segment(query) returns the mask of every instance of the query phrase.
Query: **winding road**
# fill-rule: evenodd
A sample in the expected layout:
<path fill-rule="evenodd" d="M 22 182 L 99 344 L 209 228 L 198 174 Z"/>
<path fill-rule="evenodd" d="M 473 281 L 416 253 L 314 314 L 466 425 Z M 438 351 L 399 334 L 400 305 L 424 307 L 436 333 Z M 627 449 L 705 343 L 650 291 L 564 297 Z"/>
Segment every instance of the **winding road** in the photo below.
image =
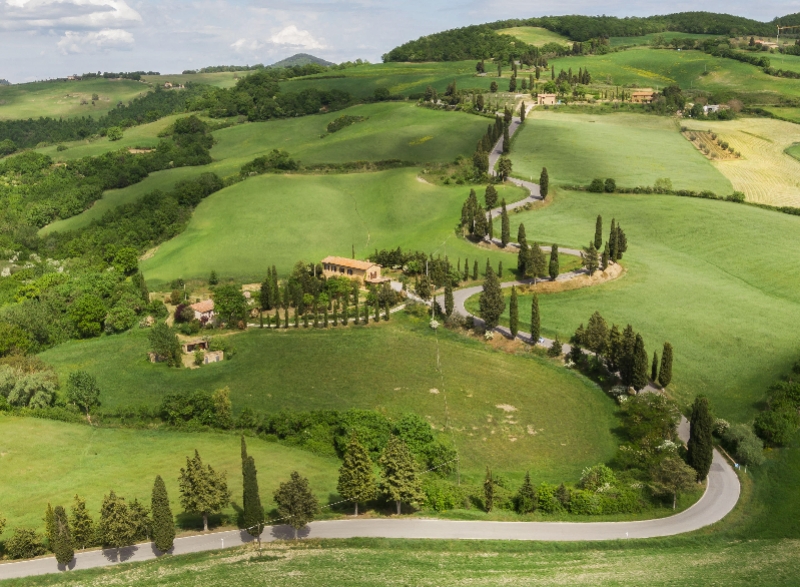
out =
<path fill-rule="evenodd" d="M 351 519 L 313 522 L 300 533 L 303 538 L 351 538 L 358 537 L 424 539 L 464 539 L 554 541 L 591 541 L 620 540 L 669 536 L 693 531 L 720 521 L 735 507 L 741 491 L 737 474 L 721 454 L 715 450 L 705 492 L 699 501 L 683 512 L 666 518 L 628 522 L 517 522 L 457 521 L 415 518 L 381 519 Z M 123 563 L 152 560 L 159 556 L 152 542 L 116 550 L 97 550 L 77 553 L 68 569 L 86 569 Z M 184 554 L 238 546 L 252 542 L 254 538 L 245 532 L 237 530 L 198 535 L 176 539 L 171 554 Z M 0 564 L 0 580 L 53 573 L 65 570 L 52 556 L 38 559 Z M 287 526 L 267 526 L 262 535 L 262 540 L 268 542 L 280 539 L 292 539 L 293 531 Z M 468 298 L 482 291 L 481 286 L 454 291 L 455 308 L 460 314 L 469 315 L 464 304 Z M 530 201 L 541 200 L 538 185 L 512 178 L 516 184 L 529 189 L 531 196 L 507 208 L 523 206 Z M 689 425 L 684 418 L 678 427 L 681 440 L 688 441 Z M 495 163 L 502 152 L 502 138 L 492 154 Z M 527 282 L 505 282 L 502 287 L 527 284 Z M 515 119 L 510 134 L 519 128 L 519 119 Z M 499 326 L 498 331 L 509 337 L 508 329 Z M 520 333 L 520 338 L 530 341 L 530 334 Z M 570 279 L 574 274 L 563 274 L 559 279 Z M 553 341 L 544 340 L 539 343 L 549 347 Z M 568 353 L 569 345 L 564 345 L 564 351 Z"/>

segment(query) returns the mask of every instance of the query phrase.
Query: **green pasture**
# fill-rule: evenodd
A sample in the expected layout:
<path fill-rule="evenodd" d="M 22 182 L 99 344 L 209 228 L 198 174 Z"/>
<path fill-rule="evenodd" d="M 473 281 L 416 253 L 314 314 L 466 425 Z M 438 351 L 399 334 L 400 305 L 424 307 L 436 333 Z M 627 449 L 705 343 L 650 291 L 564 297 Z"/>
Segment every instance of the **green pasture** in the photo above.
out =
<path fill-rule="evenodd" d="M 453 261 L 459 258 L 479 259 L 482 265 L 488 257 L 495 266 L 502 259 L 508 268 L 515 258 L 511 253 L 484 251 L 455 235 L 455 226 L 460 217 L 461 208 L 469 193 L 470 186 L 441 187 L 422 182 L 416 169 L 400 169 L 383 172 L 322 175 L 266 175 L 250 178 L 211 195 L 197 207 L 186 230 L 175 238 L 161 245 L 155 255 L 140 264 L 149 283 L 156 285 L 178 278 L 206 278 L 212 269 L 225 278 L 260 281 L 273 264 L 281 274 L 287 274 L 298 260 L 317 261 L 329 255 L 350 256 L 354 248 L 357 258 L 364 258 L 376 249 L 401 247 L 449 257 Z M 506 186 L 500 195 L 520 193 L 521 188 Z M 508 201 L 519 199 L 517 195 L 510 195 Z"/>
<path fill-rule="evenodd" d="M 113 80 L 100 78 L 77 81 L 50 81 L 0 86 L 0 120 L 37 118 L 42 117 L 64 117 L 89 116 L 98 118 L 106 114 L 120 102 L 126 103 L 134 98 L 151 90 L 150 86 L 141 82 L 130 80 Z M 92 95 L 96 93 L 100 99 L 93 106 Z M 81 100 L 86 100 L 87 104 L 81 106 Z"/>
<path fill-rule="evenodd" d="M 639 36 L 619 37 L 610 37 L 609 42 L 612 47 L 616 47 L 626 45 L 651 45 L 656 36 L 661 36 L 667 43 L 675 38 L 682 39 L 688 38 L 693 39 L 700 40 L 711 37 L 717 37 L 720 35 L 699 34 L 680 32 L 665 31 L 660 33 L 651 33 Z"/>
<path fill-rule="evenodd" d="M 800 123 L 800 108 L 794 107 L 778 107 L 771 106 L 763 108 L 781 119 L 796 123 Z"/>
<path fill-rule="evenodd" d="M 596 216 L 603 215 L 606 235 L 613 217 L 622 224 L 630 247 L 623 260 L 627 273 L 620 279 L 600 286 L 540 297 L 543 334 L 551 337 L 557 333 L 564 341 L 595 311 L 622 327 L 629 324 L 642 333 L 650 356 L 667 341 L 673 344 L 675 356 L 670 393 L 686 405 L 698 394 L 708 395 L 717 416 L 744 423 L 756 416 L 770 384 L 787 374 L 798 357 L 798 322 L 800 299 L 795 269 L 800 263 L 800 252 L 794 244 L 800 236 L 800 218 L 738 204 L 659 195 L 597 195 L 585 193 L 560 193 L 551 207 L 512 216 L 512 235 L 520 221 L 526 225 L 528 239 L 585 246 L 593 236 Z M 530 318 L 530 297 L 524 296 L 520 303 L 520 322 L 525 328 Z M 477 299 L 473 297 L 470 307 L 474 310 Z"/>
<path fill-rule="evenodd" d="M 528 468 L 536 478 L 553 482 L 577 480 L 583 467 L 610 460 L 617 445 L 609 431 L 615 426 L 614 403 L 598 387 L 543 359 L 493 352 L 480 343 L 446 331 L 435 333 L 423 322 L 417 323 L 399 314 L 389 322 L 365 327 L 351 326 L 325 330 L 304 329 L 275 332 L 255 328 L 231 338 L 237 352 L 233 359 L 197 369 L 174 369 L 147 361 L 147 332 L 135 331 L 119 336 L 65 344 L 43 353 L 40 358 L 55 367 L 63 381 L 72 370 L 83 369 L 97 376 L 104 408 L 142 405 L 157 406 L 167 392 L 209 390 L 229 386 L 235 413 L 247 407 L 271 414 L 283 410 L 342 409 L 354 408 L 378 410 L 393 416 L 412 411 L 425 418 L 449 440 L 447 412 L 464 473 L 478 481 L 487 464 L 519 481 Z M 440 356 L 442 373 L 437 373 L 437 350 Z"/>
<path fill-rule="evenodd" d="M 605 83 L 611 85 L 633 85 L 658 89 L 675 84 L 685 89 L 698 89 L 710 92 L 717 101 L 726 101 L 737 96 L 743 98 L 749 103 L 778 104 L 780 96 L 791 98 L 800 97 L 800 80 L 776 77 L 765 74 L 760 68 L 734 60 L 715 57 L 699 51 L 680 51 L 642 47 L 603 55 L 571 56 L 549 60 L 556 70 L 572 68 L 574 72 L 581 68 L 589 68 L 593 83 Z"/>
<path fill-rule="evenodd" d="M 0 416 L 0 461 L 3 471 L 0 507 L 11 528 L 21 526 L 40 528 L 47 503 L 69 507 L 76 493 L 86 499 L 88 507 L 96 521 L 104 495 L 112 490 L 129 500 L 136 498 L 149 506 L 155 475 L 161 475 L 166 484 L 173 512 L 178 516 L 178 524 L 192 529 L 203 524 L 194 516 L 181 515 L 178 474 L 196 448 L 205 462 L 226 473 L 233 504 L 240 508 L 242 491 L 240 440 L 236 434 L 184 433 L 167 431 L 101 428 L 36 419 Z M 308 477 L 312 488 L 324 503 L 335 489 L 340 464 L 338 459 L 317 456 L 305 451 L 250 437 L 247 450 L 255 459 L 259 472 L 259 485 L 262 502 L 268 510 L 274 507 L 271 497 L 279 482 L 287 480 L 291 471 L 296 470 Z M 223 512 L 223 516 L 235 524 L 237 513 L 230 504 Z"/>
<path fill-rule="evenodd" d="M 540 46 L 550 43 L 558 43 L 564 45 L 572 43 L 568 38 L 560 34 L 541 27 L 532 27 L 524 26 L 497 30 L 496 33 L 512 36 L 529 45 Z"/>
<path fill-rule="evenodd" d="M 614 178 L 619 187 L 652 186 L 658 178 L 670 178 L 675 189 L 710 190 L 722 195 L 730 194 L 733 190 L 730 182 L 687 140 L 680 134 L 678 125 L 670 118 L 635 114 L 584 114 L 560 113 L 536 109 L 529 117 L 519 136 L 515 138 L 511 154 L 515 175 L 538 178 L 542 167 L 547 167 L 551 183 L 588 185 L 595 178 Z"/>
<path fill-rule="evenodd" d="M 775 52 L 777 53 L 771 53 L 767 55 L 770 61 L 770 65 L 776 69 L 792 71 L 800 73 L 800 56 L 783 54 Z"/>
<path fill-rule="evenodd" d="M 148 83 L 162 85 L 169 82 L 174 85 L 191 83 L 201 84 L 224 88 L 231 87 L 235 85 L 239 78 L 245 77 L 251 73 L 250 71 L 242 71 L 238 72 L 224 72 L 193 74 L 163 74 L 156 76 L 145 75 L 141 78 Z"/>
<path fill-rule="evenodd" d="M 294 92 L 309 88 L 326 89 L 337 89 L 349 92 L 356 97 L 371 97 L 377 88 L 387 88 L 394 94 L 398 93 L 406 96 L 424 92 L 429 84 L 442 94 L 451 82 L 456 81 L 459 88 L 483 88 L 488 90 L 492 81 L 497 79 L 495 75 L 477 76 L 475 68 L 476 60 L 455 62 L 395 63 L 386 63 L 366 65 L 286 81 L 281 83 L 283 92 Z"/>
<path fill-rule="evenodd" d="M 787 149 L 786 152 L 787 153 L 796 159 L 800 160 L 800 144 L 795 144 Z"/>

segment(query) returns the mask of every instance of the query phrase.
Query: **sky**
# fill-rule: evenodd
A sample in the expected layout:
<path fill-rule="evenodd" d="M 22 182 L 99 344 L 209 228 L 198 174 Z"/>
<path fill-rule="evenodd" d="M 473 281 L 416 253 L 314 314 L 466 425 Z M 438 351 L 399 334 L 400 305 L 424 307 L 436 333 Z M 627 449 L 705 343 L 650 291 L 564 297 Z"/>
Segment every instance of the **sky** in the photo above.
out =
<path fill-rule="evenodd" d="M 699 6 L 696 1 L 678 0 L 667 4 L 662 1 L 566 0 L 535 2 L 520 0 L 280 0 L 0 0 L 0 78 L 18 83 L 93 71 L 155 71 L 173 73 L 210 65 L 272 63 L 299 52 L 310 53 L 337 63 L 358 58 L 379 62 L 383 53 L 406 41 L 441 30 L 502 19 L 559 14 L 604 14 L 618 16 L 641 16 L 689 10 L 724 12 L 766 21 L 778 16 L 800 11 L 800 0 L 778 1 L 710 0 Z"/>

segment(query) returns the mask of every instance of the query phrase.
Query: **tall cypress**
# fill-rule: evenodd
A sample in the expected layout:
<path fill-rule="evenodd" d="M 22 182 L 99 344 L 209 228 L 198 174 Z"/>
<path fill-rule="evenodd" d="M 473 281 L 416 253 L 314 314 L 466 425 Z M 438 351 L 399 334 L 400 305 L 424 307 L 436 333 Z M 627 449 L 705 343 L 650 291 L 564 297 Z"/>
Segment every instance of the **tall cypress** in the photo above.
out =
<path fill-rule="evenodd" d="M 463 275 L 463 281 L 468 281 L 469 279 L 469 263 L 468 259 L 469 258 L 465 259 Z"/>
<path fill-rule="evenodd" d="M 520 122 L 524 124 L 526 113 L 525 115 L 526 106 L 524 101 L 522 101 L 520 109 Z"/>
<path fill-rule="evenodd" d="M 503 127 L 503 145 L 502 150 L 503 154 L 508 154 L 510 151 L 510 146 L 509 127 L 507 123 Z"/>
<path fill-rule="evenodd" d="M 488 274 L 488 271 L 490 267 L 490 262 L 488 258 L 487 258 L 484 272 L 484 276 L 485 278 Z"/>
<path fill-rule="evenodd" d="M 634 349 L 634 368 L 633 373 L 632 386 L 638 391 L 646 387 L 648 380 L 648 360 L 643 339 L 640 334 L 636 334 Z"/>
<path fill-rule="evenodd" d="M 473 280 L 477 280 L 479 275 L 478 268 L 478 262 L 476 259 L 473 264 L 473 268 L 472 277 Z"/>
<path fill-rule="evenodd" d="M 63 507 L 59 505 L 54 510 L 54 528 L 53 543 L 51 547 L 59 564 L 66 565 L 74 559 L 74 548 L 66 513 Z"/>
<path fill-rule="evenodd" d="M 545 257 L 537 241 L 535 242 L 530 249 L 529 260 L 530 258 L 530 264 L 527 268 L 528 272 L 534 279 L 534 284 L 541 275 L 544 274 L 545 268 Z"/>
<path fill-rule="evenodd" d="M 96 528 L 93 520 L 86 507 L 85 501 L 76 494 L 71 509 L 70 523 L 71 535 L 75 546 L 81 550 L 94 545 L 96 538 Z"/>
<path fill-rule="evenodd" d="M 651 381 L 656 382 L 658 375 L 658 365 L 659 367 L 657 351 L 654 352 L 651 369 Z"/>
<path fill-rule="evenodd" d="M 596 221 L 596 227 L 594 240 L 594 244 L 596 249 L 600 250 L 603 242 L 602 219 L 602 215 L 598 215 Z"/>
<path fill-rule="evenodd" d="M 604 272 L 608 267 L 610 258 L 609 245 L 607 241 L 601 255 L 601 268 Z"/>
<path fill-rule="evenodd" d="M 494 235 L 493 216 L 490 212 L 488 215 L 488 228 L 487 233 L 489 237 L 490 240 L 494 239 Z"/>
<path fill-rule="evenodd" d="M 501 216 L 501 243 L 504 248 L 510 241 L 510 222 L 507 210 L 506 205 L 505 199 L 503 199 L 501 206 L 502 207 Z"/>
<path fill-rule="evenodd" d="M 483 291 L 480 296 L 479 302 L 480 310 L 480 316 L 484 320 L 486 329 L 491 330 L 497 326 L 500 317 L 505 309 L 505 300 L 502 293 L 499 280 L 493 270 L 489 267 L 487 276 L 483 285 Z"/>
<path fill-rule="evenodd" d="M 156 548 L 162 552 L 167 552 L 172 549 L 175 536 L 175 527 L 173 515 L 170 506 L 166 487 L 162 478 L 159 474 L 155 479 L 151 499 L 152 523 L 152 535 Z"/>
<path fill-rule="evenodd" d="M 485 190 L 485 204 L 487 211 L 493 209 L 496 205 L 498 196 L 496 188 L 490 183 Z"/>
<path fill-rule="evenodd" d="M 503 276 L 503 263 L 501 259 L 498 264 L 498 269 L 497 274 L 499 278 L 502 278 Z"/>
<path fill-rule="evenodd" d="M 549 275 L 551 280 L 555 281 L 559 274 L 560 270 L 559 254 L 558 249 L 558 245 L 554 243 L 551 247 L 551 251 L 548 270 Z"/>
<path fill-rule="evenodd" d="M 247 456 L 243 468 L 243 520 L 246 531 L 252 536 L 257 538 L 260 545 L 260 538 L 264 525 L 264 510 L 261 503 L 257 478 L 257 471 L 253 456 Z"/>
<path fill-rule="evenodd" d="M 516 339 L 518 332 L 518 299 L 516 287 L 512 287 L 509 309 L 510 317 L 510 331 L 512 339 Z"/>
<path fill-rule="evenodd" d="M 628 324 L 624 330 L 622 336 L 621 353 L 620 351 L 619 364 L 620 377 L 624 386 L 631 386 L 633 381 L 634 365 L 634 355 L 636 336 L 630 324 Z"/>
<path fill-rule="evenodd" d="M 54 511 L 51 504 L 48 502 L 43 520 L 45 523 L 45 533 L 48 543 L 48 547 L 52 552 L 55 538 L 55 522 Z"/>
<path fill-rule="evenodd" d="M 541 327 L 540 320 L 540 316 L 538 298 L 538 294 L 534 293 L 532 297 L 531 318 L 531 341 L 534 345 L 538 343 L 540 336 L 540 331 Z"/>
<path fill-rule="evenodd" d="M 530 477 L 530 473 L 526 471 L 526 475 L 522 485 L 518 491 L 514 501 L 515 509 L 517 513 L 524 514 L 531 513 L 536 510 L 538 503 L 537 494 Z"/>
<path fill-rule="evenodd" d="M 358 517 L 358 502 L 365 502 L 375 498 L 377 491 L 373 469 L 373 465 L 367 450 L 358 440 L 357 436 L 353 434 L 348 444 L 339 474 L 337 490 L 342 497 L 354 502 L 354 515 Z"/>
<path fill-rule="evenodd" d="M 610 260 L 615 263 L 618 259 L 618 244 L 615 219 L 612 219 L 608 242 L 609 244 L 609 248 Z"/>
<path fill-rule="evenodd" d="M 672 375 L 672 371 L 673 351 L 672 346 L 669 342 L 665 342 L 663 349 L 659 374 L 658 379 L 659 384 L 664 388 L 668 386 L 671 381 Z"/>
<path fill-rule="evenodd" d="M 712 437 L 713 421 L 710 411 L 708 399 L 703 396 L 698 396 L 693 405 L 690 423 L 690 436 L 687 446 L 687 462 L 697 473 L 697 479 L 700 483 L 707 477 L 713 458 L 713 441 Z"/>
<path fill-rule="evenodd" d="M 540 194 L 542 198 L 546 198 L 549 192 L 549 176 L 546 167 L 543 167 L 541 172 L 539 185 L 540 187 Z"/>
<path fill-rule="evenodd" d="M 444 300 L 445 308 L 445 313 L 447 316 L 451 316 L 453 312 L 454 308 L 454 299 L 452 285 L 449 280 L 445 284 Z"/>

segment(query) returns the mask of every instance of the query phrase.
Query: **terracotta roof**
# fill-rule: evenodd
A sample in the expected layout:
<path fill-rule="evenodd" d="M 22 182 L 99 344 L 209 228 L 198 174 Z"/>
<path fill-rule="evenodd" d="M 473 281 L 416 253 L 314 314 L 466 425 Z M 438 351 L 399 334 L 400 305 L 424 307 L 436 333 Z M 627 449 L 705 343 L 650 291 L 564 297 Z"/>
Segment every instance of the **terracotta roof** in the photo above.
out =
<path fill-rule="evenodd" d="M 654 90 L 645 88 L 646 89 L 642 89 L 635 91 L 632 92 L 632 95 L 642 94 L 651 95 L 655 93 Z"/>
<path fill-rule="evenodd" d="M 204 300 L 200 302 L 194 304 L 190 306 L 193 310 L 197 312 L 204 313 L 209 312 L 214 310 L 214 304 L 213 300 Z"/>
<path fill-rule="evenodd" d="M 378 264 L 375 263 L 334 256 L 328 256 L 322 260 L 322 264 L 332 264 L 348 268 L 366 271 Z"/>

